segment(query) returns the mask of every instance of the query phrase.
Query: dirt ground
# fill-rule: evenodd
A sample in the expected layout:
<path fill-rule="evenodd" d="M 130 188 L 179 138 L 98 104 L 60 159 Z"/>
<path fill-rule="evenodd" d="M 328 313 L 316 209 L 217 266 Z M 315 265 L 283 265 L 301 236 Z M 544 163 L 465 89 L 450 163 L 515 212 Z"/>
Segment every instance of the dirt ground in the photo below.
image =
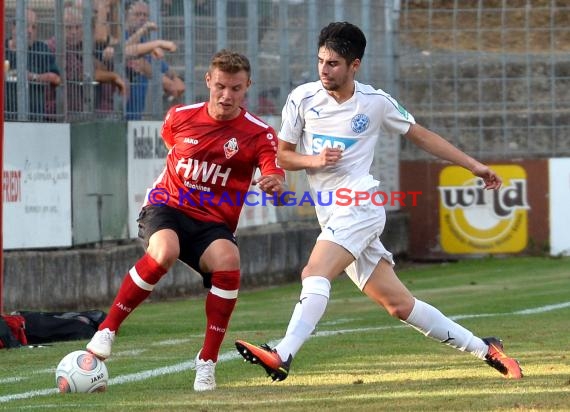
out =
<path fill-rule="evenodd" d="M 570 0 L 463 0 L 459 1 L 449 0 L 409 0 L 402 2 L 400 25 L 401 40 L 412 46 L 424 50 L 451 50 L 511 52 L 554 53 L 570 51 Z"/>

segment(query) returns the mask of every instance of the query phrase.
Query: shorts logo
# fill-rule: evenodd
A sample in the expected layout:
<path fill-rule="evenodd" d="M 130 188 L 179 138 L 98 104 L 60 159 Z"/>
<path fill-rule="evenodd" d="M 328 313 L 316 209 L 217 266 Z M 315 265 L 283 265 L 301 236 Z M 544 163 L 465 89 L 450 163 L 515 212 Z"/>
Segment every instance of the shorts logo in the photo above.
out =
<path fill-rule="evenodd" d="M 227 159 L 229 159 L 237 153 L 239 149 L 238 147 L 237 140 L 234 136 L 224 144 L 224 152 Z"/>
<path fill-rule="evenodd" d="M 504 179 L 503 186 L 499 191 L 485 190 L 483 181 L 464 169 L 457 166 L 450 166 L 443 169 L 439 177 L 441 246 L 445 252 L 452 254 L 511 253 L 519 252 L 527 246 L 528 236 L 528 206 L 526 172 L 521 166 L 505 165 L 492 167 Z"/>
<path fill-rule="evenodd" d="M 357 114 L 352 118 L 351 122 L 351 126 L 352 130 L 356 133 L 361 133 L 367 130 L 370 121 L 367 115 L 363 114 Z"/>

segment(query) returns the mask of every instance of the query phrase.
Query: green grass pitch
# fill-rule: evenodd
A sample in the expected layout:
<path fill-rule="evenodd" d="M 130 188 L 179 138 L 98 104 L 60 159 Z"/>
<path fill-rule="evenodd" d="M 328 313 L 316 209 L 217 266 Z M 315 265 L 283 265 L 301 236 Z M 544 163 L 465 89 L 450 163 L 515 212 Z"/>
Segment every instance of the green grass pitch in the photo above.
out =
<path fill-rule="evenodd" d="M 193 360 L 201 345 L 204 325 L 203 297 L 172 301 L 148 302 L 140 306 L 125 322 L 107 364 L 111 378 L 107 392 L 96 394 L 58 394 L 54 379 L 55 366 L 65 354 L 85 346 L 86 341 L 64 342 L 42 347 L 0 351 L 0 410 L 205 411 L 383 411 L 465 411 L 484 410 L 517 411 L 570 410 L 569 320 L 570 316 L 570 258 L 517 257 L 505 259 L 490 258 L 403 268 L 399 276 L 416 296 L 434 305 L 480 336 L 499 336 L 504 340 L 506 352 L 520 360 L 526 377 L 519 381 L 505 380 L 499 373 L 471 355 L 462 353 L 427 338 L 389 316 L 366 298 L 344 276 L 334 282 L 328 309 L 314 335 L 305 345 L 293 363 L 289 379 L 273 384 L 261 367 L 244 363 L 232 346 L 235 339 L 274 343 L 283 335 L 300 290 L 300 283 L 252 291 L 242 291 L 217 366 L 217 391 L 196 394 L 192 388 L 194 377 Z"/>

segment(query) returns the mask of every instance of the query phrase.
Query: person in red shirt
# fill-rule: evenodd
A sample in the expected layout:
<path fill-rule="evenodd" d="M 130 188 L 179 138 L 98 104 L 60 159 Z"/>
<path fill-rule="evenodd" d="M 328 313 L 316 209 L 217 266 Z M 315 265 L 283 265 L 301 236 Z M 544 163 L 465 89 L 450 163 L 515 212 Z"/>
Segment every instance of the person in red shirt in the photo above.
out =
<path fill-rule="evenodd" d="M 205 304 L 207 323 L 203 345 L 196 358 L 195 391 L 215 390 L 215 368 L 220 347 L 223 340 L 237 299 L 240 282 L 240 258 L 234 234 L 247 191 L 252 182 L 271 199 L 280 197 L 284 192 L 284 172 L 276 163 L 276 131 L 241 106 L 251 82 L 250 62 L 244 55 L 227 50 L 221 50 L 213 56 L 205 79 L 209 92 L 209 101 L 195 104 L 174 106 L 167 112 L 162 128 L 162 137 L 169 151 L 166 160 L 166 166 L 149 191 L 139 217 L 139 236 L 146 242 L 146 253 L 127 273 L 106 318 L 87 346 L 88 350 L 103 360 L 110 356 L 112 344 L 121 324 L 133 310 L 145 300 L 159 281 L 178 259 L 187 264 L 203 276 L 205 286 L 210 288 Z M 255 169 L 260 169 L 261 177 L 254 179 Z"/>

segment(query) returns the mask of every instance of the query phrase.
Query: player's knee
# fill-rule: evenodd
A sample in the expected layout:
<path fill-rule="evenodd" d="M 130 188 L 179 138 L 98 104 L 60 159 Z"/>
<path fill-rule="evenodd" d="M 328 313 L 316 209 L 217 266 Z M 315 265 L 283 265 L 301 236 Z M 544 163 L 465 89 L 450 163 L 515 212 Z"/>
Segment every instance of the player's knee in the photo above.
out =
<path fill-rule="evenodd" d="M 221 270 L 233 270 L 240 267 L 240 259 L 238 253 L 221 253 L 215 257 L 215 265 L 209 264 L 214 267 L 212 268 L 214 271 Z"/>
<path fill-rule="evenodd" d="M 309 262 L 303 269 L 301 273 L 301 278 L 302 280 L 313 275 L 324 272 L 318 268 L 314 265 L 311 265 Z"/>
<path fill-rule="evenodd" d="M 402 317 L 402 310 L 400 307 L 393 305 L 387 305 L 389 306 L 385 306 L 385 308 L 389 315 L 397 319 L 401 320 L 406 319 Z"/>
<path fill-rule="evenodd" d="M 160 265 L 167 270 L 173 266 L 179 256 L 179 248 L 156 247 L 150 248 L 146 252 Z"/>
<path fill-rule="evenodd" d="M 164 229 L 156 232 L 150 237 L 147 249 L 147 253 L 164 268 L 168 269 L 174 265 L 180 254 L 180 245 L 178 236 L 172 229 Z"/>
<path fill-rule="evenodd" d="M 392 302 L 384 305 L 387 312 L 393 317 L 400 320 L 406 320 L 409 316 L 413 308 L 413 304 L 411 305 L 406 301 L 401 301 L 397 302 Z"/>

